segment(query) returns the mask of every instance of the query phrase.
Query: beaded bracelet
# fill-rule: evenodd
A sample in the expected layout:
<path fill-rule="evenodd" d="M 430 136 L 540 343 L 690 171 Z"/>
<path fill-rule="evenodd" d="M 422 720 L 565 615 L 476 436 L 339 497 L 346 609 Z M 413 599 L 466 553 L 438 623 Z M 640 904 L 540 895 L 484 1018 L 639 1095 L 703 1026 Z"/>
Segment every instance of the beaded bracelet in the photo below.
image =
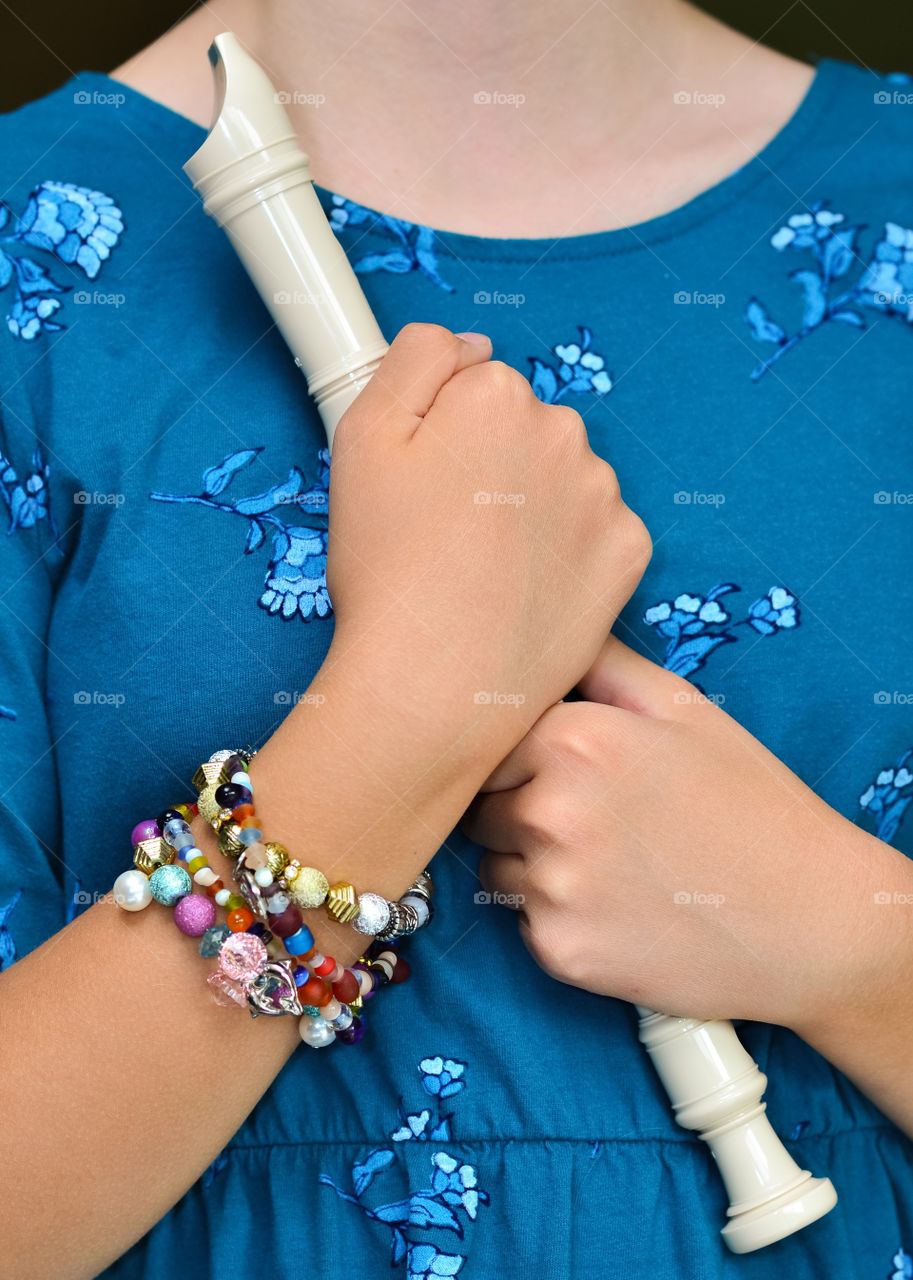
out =
<path fill-rule="evenodd" d="M 154 899 L 174 909 L 176 926 L 184 933 L 201 939 L 200 955 L 217 958 L 220 967 L 207 978 L 215 998 L 222 1004 L 246 1004 L 252 1016 L 288 1014 L 298 1017 L 301 1040 L 315 1048 L 335 1042 L 356 1043 L 364 1036 L 363 1004 L 382 986 L 406 980 L 410 968 L 388 942 L 378 938 L 350 969 L 315 950 L 313 935 L 301 919 L 300 910 L 282 897 L 282 883 L 274 884 L 272 874 L 260 866 L 260 884 L 244 863 L 234 871 L 242 893 L 232 893 L 214 873 L 202 851 L 195 846 L 190 824 L 199 806 L 180 804 L 167 809 L 157 820 L 144 820 L 133 829 L 134 867 L 115 880 L 114 899 L 125 911 L 143 910 Z M 245 828 L 244 852 L 250 854 L 258 843 L 253 825 Z M 247 763 L 241 753 L 225 752 L 226 761 Z M 430 876 L 420 877 L 422 893 L 432 894 Z M 216 924 L 216 906 L 226 909 L 226 923 Z M 205 893 L 193 893 L 195 882 Z"/>
<path fill-rule="evenodd" d="M 238 870 L 235 875 L 249 906 L 262 901 L 261 889 L 267 896 L 278 884 L 295 905 L 306 910 L 324 906 L 333 920 L 351 924 L 356 931 L 384 942 L 407 936 L 429 923 L 432 917 L 431 881 L 427 871 L 420 875 L 396 902 L 372 892 L 358 893 L 350 882 L 330 883 L 322 872 L 293 858 L 285 846 L 276 842 L 263 842 L 263 834 L 258 825 L 253 802 L 253 784 L 248 771 L 253 752 L 226 749 L 215 752 L 196 772 L 192 781 L 198 793 L 198 811 L 217 833 L 220 849 L 227 857 L 237 860 Z"/>

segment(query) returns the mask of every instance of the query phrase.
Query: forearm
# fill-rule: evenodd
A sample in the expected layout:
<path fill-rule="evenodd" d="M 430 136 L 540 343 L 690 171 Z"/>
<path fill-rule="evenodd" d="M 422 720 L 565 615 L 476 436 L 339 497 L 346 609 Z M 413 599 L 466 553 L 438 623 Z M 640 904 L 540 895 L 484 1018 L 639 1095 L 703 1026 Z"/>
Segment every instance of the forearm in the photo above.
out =
<path fill-rule="evenodd" d="M 913 864 L 903 854 L 854 828 L 851 839 L 861 860 L 861 869 L 853 868 L 852 873 L 858 880 L 858 904 L 841 937 L 834 936 L 831 957 L 835 999 L 809 1011 L 795 1030 L 845 1075 L 909 1136 L 913 1137 L 913 1081 L 910 1064 L 913 1059 Z"/>
<path fill-rule="evenodd" d="M 93 1276 L 149 1229 L 191 1185 L 235 1132 L 299 1043 L 296 1019 L 250 1018 L 239 1010 L 218 1008 L 211 999 L 196 942 L 175 930 L 170 912 L 155 905 L 139 914 L 124 913 L 110 900 L 100 902 L 5 974 L 0 982 L 0 1072 L 5 1098 L 1 1160 L 16 1176 L 7 1180 L 0 1248 L 17 1259 L 17 1277 L 44 1276 L 49 1255 L 63 1278 Z M 491 766 L 482 753 L 448 753 L 441 730 L 420 733 L 406 708 L 397 724 L 394 707 L 366 722 L 357 712 L 358 690 L 323 679 L 319 694 L 298 707 L 254 760 L 258 807 L 266 838 L 281 840 L 332 876 L 397 897 L 429 860 Z M 318 945 L 345 963 L 357 957 L 364 942 L 350 927 L 334 926 L 311 912 Z M 206 825 L 197 818 L 193 832 L 226 884 L 231 873 Z M 67 1197 L 48 1196 L 48 1169 Z M 427 704 L 418 720 L 432 722 Z"/>

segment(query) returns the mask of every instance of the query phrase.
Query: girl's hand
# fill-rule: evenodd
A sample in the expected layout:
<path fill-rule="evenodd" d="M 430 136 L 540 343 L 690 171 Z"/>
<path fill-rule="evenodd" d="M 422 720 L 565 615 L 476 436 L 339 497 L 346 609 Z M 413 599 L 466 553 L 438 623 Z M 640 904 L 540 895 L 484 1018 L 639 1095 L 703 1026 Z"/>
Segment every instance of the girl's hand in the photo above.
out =
<path fill-rule="evenodd" d="M 400 333 L 371 382 L 340 423 L 335 440 L 331 480 L 328 580 L 336 611 L 336 630 L 329 662 L 373 689 L 387 690 L 389 708 L 421 707 L 424 721 L 446 731 L 447 742 L 465 737 L 467 750 L 484 750 L 485 773 L 515 745 L 543 710 L 565 694 L 591 665 L 609 628 L 641 578 L 651 547 L 642 522 L 623 503 L 613 471 L 590 450 L 581 417 L 570 408 L 543 405 L 520 373 L 490 358 L 489 340 L 468 341 L 434 325 L 409 325 Z"/>
<path fill-rule="evenodd" d="M 523 938 L 535 958 L 550 975 L 573 985 L 669 1012 L 704 1017 L 739 1017 L 783 1024 L 813 1039 L 827 1025 L 864 1026 L 891 1013 L 900 979 L 907 985 L 912 966 L 908 912 L 883 906 L 884 894 L 912 890 L 910 861 L 837 814 L 744 729 L 690 685 L 612 639 L 580 687 L 589 702 L 560 704 L 546 713 L 512 755 L 493 774 L 463 824 L 470 837 L 490 850 L 481 864 L 482 884 L 520 910 Z"/>

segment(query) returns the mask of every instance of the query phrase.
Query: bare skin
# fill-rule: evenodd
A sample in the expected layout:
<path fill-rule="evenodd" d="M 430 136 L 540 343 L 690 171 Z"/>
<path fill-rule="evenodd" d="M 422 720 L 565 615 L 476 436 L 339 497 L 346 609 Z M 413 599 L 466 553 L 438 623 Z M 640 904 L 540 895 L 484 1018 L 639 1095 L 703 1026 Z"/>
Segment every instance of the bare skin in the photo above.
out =
<path fill-rule="evenodd" d="M 113 73 L 117 78 L 206 127 L 213 107 L 206 50 L 214 34 L 231 29 L 265 65 L 277 87 L 293 96 L 289 110 L 322 185 L 373 208 L 425 225 L 484 235 L 530 236 L 571 235 L 634 224 L 674 208 L 742 166 L 776 134 L 802 98 L 812 78 L 812 68 L 754 43 L 677 0 L 613 0 L 612 6 L 577 0 L 535 5 L 525 0 L 464 0 L 459 5 L 394 4 L 388 8 L 314 0 L 304 6 L 294 0 L 219 0 L 206 5 Z"/>

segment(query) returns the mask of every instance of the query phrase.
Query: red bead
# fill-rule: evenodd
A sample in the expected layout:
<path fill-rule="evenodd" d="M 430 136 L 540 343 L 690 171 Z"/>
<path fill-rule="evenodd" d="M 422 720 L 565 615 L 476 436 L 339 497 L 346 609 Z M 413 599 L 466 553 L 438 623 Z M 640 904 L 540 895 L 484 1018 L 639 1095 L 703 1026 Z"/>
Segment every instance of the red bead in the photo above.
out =
<path fill-rule="evenodd" d="M 206 891 L 209 896 L 214 899 L 217 893 L 221 891 L 225 887 L 224 882 L 220 879 L 216 879 L 212 884 L 206 887 Z"/>
<path fill-rule="evenodd" d="M 243 824 L 244 819 L 253 817 L 255 812 L 253 805 L 248 803 L 239 805 L 231 811 L 232 820 L 239 825 Z"/>
<path fill-rule="evenodd" d="M 307 982 L 297 988 L 297 995 L 302 1004 L 321 1007 L 327 1004 L 331 998 L 331 994 L 326 984 L 316 977 L 311 977 Z"/>
<path fill-rule="evenodd" d="M 229 929 L 233 932 L 246 932 L 254 922 L 254 915 L 247 907 L 240 907 L 234 909 L 227 913 L 226 918 L 226 923 Z"/>
<path fill-rule="evenodd" d="M 396 964 L 389 982 L 393 985 L 406 981 L 411 976 L 411 970 L 410 966 L 404 957 L 398 955 Z"/>
<path fill-rule="evenodd" d="M 343 1004 L 349 1004 L 359 996 L 360 988 L 356 976 L 350 969 L 346 969 L 340 979 L 332 984 L 332 990 L 335 997 Z"/>
<path fill-rule="evenodd" d="M 277 936 L 281 938 L 290 937 L 301 928 L 303 921 L 301 911 L 292 903 L 285 911 L 279 914 L 269 916 L 269 928 Z"/>
<path fill-rule="evenodd" d="M 334 958 L 330 956 L 326 956 L 319 966 L 314 967 L 314 973 L 321 977 L 327 977 L 333 970 L 336 966 L 336 962 Z"/>

